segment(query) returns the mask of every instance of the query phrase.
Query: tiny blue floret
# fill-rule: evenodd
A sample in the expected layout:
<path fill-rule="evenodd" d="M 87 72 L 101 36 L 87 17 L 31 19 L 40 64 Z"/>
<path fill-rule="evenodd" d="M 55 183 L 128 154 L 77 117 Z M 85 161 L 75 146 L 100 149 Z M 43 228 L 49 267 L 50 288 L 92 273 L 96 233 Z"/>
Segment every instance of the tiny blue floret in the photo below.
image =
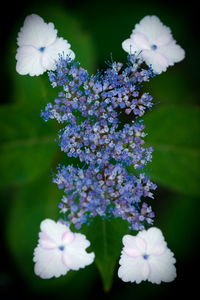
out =
<path fill-rule="evenodd" d="M 64 251 L 65 247 L 62 245 L 58 247 L 60 251 Z"/>
<path fill-rule="evenodd" d="M 46 47 L 40 47 L 39 50 L 40 52 L 44 52 Z"/>
<path fill-rule="evenodd" d="M 157 45 L 153 44 L 151 47 L 152 50 L 155 50 L 159 47 Z"/>

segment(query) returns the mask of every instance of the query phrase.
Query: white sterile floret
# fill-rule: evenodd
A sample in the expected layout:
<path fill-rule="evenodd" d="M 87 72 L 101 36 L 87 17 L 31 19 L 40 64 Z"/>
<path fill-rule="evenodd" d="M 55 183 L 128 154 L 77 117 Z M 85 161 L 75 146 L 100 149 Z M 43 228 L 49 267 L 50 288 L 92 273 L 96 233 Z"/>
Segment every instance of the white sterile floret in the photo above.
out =
<path fill-rule="evenodd" d="M 139 283 L 147 280 L 153 283 L 160 284 L 161 281 L 166 282 L 170 282 L 174 280 L 176 276 L 176 269 L 174 265 L 176 261 L 172 252 L 168 249 L 161 230 L 155 227 L 150 228 L 150 229 L 139 232 L 136 236 L 126 235 L 123 238 L 123 245 L 124 245 L 119 263 L 120 267 L 118 271 L 118 275 L 123 281 L 128 282 L 134 282 Z"/>
<path fill-rule="evenodd" d="M 126 39 L 122 44 L 123 49 L 130 54 L 134 54 L 135 53 L 143 58 L 147 65 L 151 65 L 155 73 L 160 73 L 166 70 L 168 66 L 174 65 L 174 63 L 179 62 L 184 59 L 185 55 L 185 51 L 179 46 L 173 38 L 170 28 L 166 26 L 161 22 L 157 16 L 145 16 L 140 22 L 140 23 L 135 26 L 129 39 Z"/>
<path fill-rule="evenodd" d="M 90 243 L 83 234 L 71 232 L 69 228 L 65 225 L 54 221 L 50 219 L 46 219 L 42 221 L 40 227 L 41 231 L 39 234 L 39 239 L 38 244 L 34 251 L 34 256 L 33 260 L 35 263 L 35 274 L 44 279 L 48 279 L 54 277 L 58 277 L 66 274 L 70 270 L 77 270 L 91 264 L 94 260 L 94 253 L 87 253 L 85 249 L 90 245 Z"/>
<path fill-rule="evenodd" d="M 70 56 L 71 59 L 74 59 L 75 55 L 73 51 L 70 49 L 71 45 L 67 41 L 62 38 L 57 37 L 57 31 L 54 27 L 54 23 L 45 23 L 43 19 L 39 15 L 33 14 L 26 17 L 24 24 L 20 31 L 18 35 L 17 42 L 18 47 L 16 57 L 17 62 L 16 69 L 19 74 L 24 75 L 28 74 L 31 76 L 37 76 L 42 74 L 48 70 L 54 70 L 56 66 L 56 62 L 59 58 L 59 54 L 66 56 Z"/>

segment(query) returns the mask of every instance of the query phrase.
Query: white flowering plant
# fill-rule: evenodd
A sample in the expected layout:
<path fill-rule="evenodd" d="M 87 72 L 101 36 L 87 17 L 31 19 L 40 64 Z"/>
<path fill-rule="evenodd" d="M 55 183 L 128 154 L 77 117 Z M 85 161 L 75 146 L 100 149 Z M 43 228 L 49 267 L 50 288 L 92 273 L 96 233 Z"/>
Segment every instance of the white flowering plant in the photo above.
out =
<path fill-rule="evenodd" d="M 98 247 L 101 236 L 98 231 L 92 237 L 89 233 L 87 238 L 88 228 L 94 224 L 109 219 L 110 248 L 112 248 L 112 239 L 119 238 L 116 249 L 109 251 L 114 258 L 119 258 L 118 276 L 125 282 L 141 283 L 143 281 L 149 281 L 153 283 L 170 282 L 176 278 L 175 258 L 173 253 L 168 247 L 161 230 L 154 226 L 154 213 L 151 206 L 146 203 L 146 198 L 152 199 L 156 186 L 145 173 L 145 165 L 152 160 L 153 148 L 144 146 L 145 137 L 143 117 L 147 110 L 151 110 L 154 104 L 151 94 L 141 91 L 141 85 L 145 82 L 167 70 L 167 68 L 184 59 L 185 52 L 175 41 L 169 28 L 162 23 L 157 16 L 146 16 L 135 26 L 130 37 L 122 42 L 122 48 L 127 52 L 128 58 L 127 63 L 111 62 L 106 70 L 91 76 L 76 60 L 76 54 L 69 42 L 58 35 L 53 23 L 47 23 L 37 14 L 27 16 L 17 38 L 16 71 L 21 75 L 39 76 L 47 71 L 52 87 L 60 89 L 58 96 L 53 103 L 46 103 L 46 107 L 42 110 L 41 115 L 45 121 L 54 119 L 63 126 L 58 135 L 58 141 L 61 149 L 69 159 L 69 165 L 59 165 L 57 171 L 53 176 L 53 180 L 64 193 L 58 205 L 61 215 L 59 221 L 54 221 L 48 218 L 41 221 L 38 243 L 34 251 L 35 274 L 44 279 L 66 275 L 71 270 L 78 270 L 96 262 L 101 273 L 109 273 L 110 278 L 105 285 L 109 286 L 113 275 L 115 262 L 106 258 L 102 254 L 103 249 Z M 105 260 L 106 268 L 101 265 L 103 256 Z M 90 246 L 91 251 L 85 250 Z"/>

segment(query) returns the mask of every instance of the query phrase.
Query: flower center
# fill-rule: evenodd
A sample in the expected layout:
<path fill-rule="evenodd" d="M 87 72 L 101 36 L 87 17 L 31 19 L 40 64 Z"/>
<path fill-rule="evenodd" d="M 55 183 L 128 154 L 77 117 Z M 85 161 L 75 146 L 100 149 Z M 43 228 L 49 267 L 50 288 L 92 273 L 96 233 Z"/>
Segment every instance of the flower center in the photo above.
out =
<path fill-rule="evenodd" d="M 150 255 L 144 254 L 143 257 L 146 261 L 147 260 L 149 256 Z"/>
<path fill-rule="evenodd" d="M 40 47 L 39 50 L 40 52 L 44 52 L 46 47 Z"/>
<path fill-rule="evenodd" d="M 151 49 L 155 51 L 158 47 L 157 45 L 153 44 L 152 46 L 151 44 Z"/>
<path fill-rule="evenodd" d="M 65 247 L 62 245 L 57 248 L 61 251 L 64 251 Z"/>

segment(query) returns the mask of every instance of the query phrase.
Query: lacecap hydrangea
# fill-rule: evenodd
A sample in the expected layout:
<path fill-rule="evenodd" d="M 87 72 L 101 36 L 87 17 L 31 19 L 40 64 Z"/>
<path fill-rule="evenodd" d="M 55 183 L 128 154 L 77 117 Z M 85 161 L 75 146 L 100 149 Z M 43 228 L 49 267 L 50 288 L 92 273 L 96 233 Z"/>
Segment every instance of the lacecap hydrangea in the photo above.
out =
<path fill-rule="evenodd" d="M 126 63 L 110 61 L 105 70 L 92 75 L 75 60 L 75 55 L 69 43 L 62 38 L 57 37 L 57 31 L 52 23 L 45 23 L 41 17 L 33 14 L 27 17 L 19 33 L 17 41 L 18 47 L 16 56 L 17 62 L 16 71 L 22 75 L 38 76 L 48 70 L 50 85 L 59 89 L 58 95 L 54 102 L 48 103 L 41 113 L 44 120 L 54 119 L 59 123 L 61 128 L 58 133 L 57 142 L 60 148 L 71 161 L 71 165 L 64 165 L 60 163 L 53 177 L 53 182 L 64 191 L 58 207 L 62 217 L 57 223 L 47 218 L 41 222 L 38 244 L 34 252 L 35 273 L 42 278 L 58 277 L 65 274 L 71 270 L 78 270 L 92 263 L 95 258 L 95 253 L 89 253 L 85 250 L 90 244 L 85 235 L 78 233 L 73 233 L 70 228 L 74 226 L 80 231 L 83 224 L 91 224 L 96 215 L 104 219 L 119 218 L 128 221 L 129 229 L 138 231 L 137 236 L 125 235 L 122 241 L 124 246 L 121 253 L 120 264 L 118 275 L 122 280 L 139 283 L 144 280 L 159 284 L 161 281 L 170 282 L 176 277 L 175 259 L 173 254 L 168 248 L 161 231 L 157 228 L 152 227 L 154 215 L 150 204 L 156 186 L 147 175 L 145 166 L 151 161 L 153 148 L 145 146 L 145 138 L 147 134 L 144 123 L 142 118 L 147 111 L 151 110 L 154 104 L 152 96 L 148 92 L 143 90 L 143 84 L 166 69 L 184 58 L 184 51 L 173 38 L 170 29 L 161 23 L 157 16 L 146 16 L 137 24 L 130 37 L 122 43 L 122 47 L 128 54 Z"/>

